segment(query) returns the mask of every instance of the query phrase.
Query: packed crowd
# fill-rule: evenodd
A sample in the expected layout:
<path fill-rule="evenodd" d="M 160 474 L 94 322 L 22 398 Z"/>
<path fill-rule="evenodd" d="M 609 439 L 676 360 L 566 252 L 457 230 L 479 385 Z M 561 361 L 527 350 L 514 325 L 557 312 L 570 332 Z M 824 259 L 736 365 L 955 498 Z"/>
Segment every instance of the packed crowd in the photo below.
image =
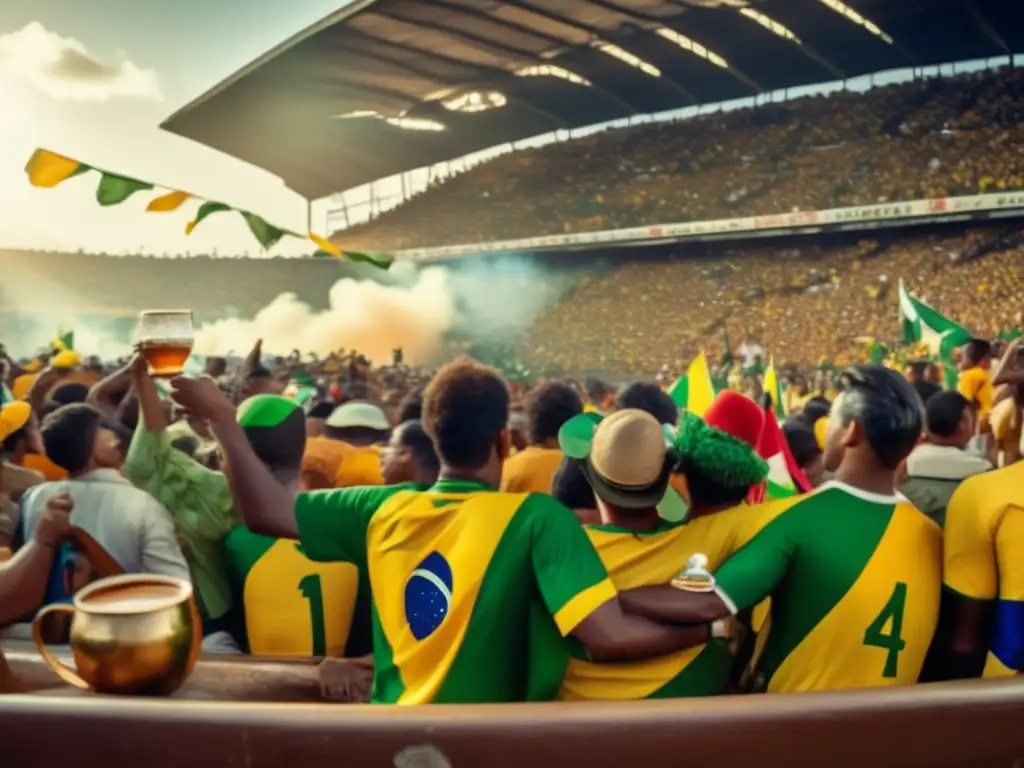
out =
<path fill-rule="evenodd" d="M 205 376 L 157 380 L 142 353 L 111 370 L 96 371 L 62 341 L 33 361 L 4 360 L 4 391 L 0 419 L 0 548 L 0 623 L 16 638 L 42 603 L 65 600 L 102 572 L 70 526 L 86 533 L 116 571 L 169 575 L 192 583 L 202 617 L 203 647 L 209 653 L 323 657 L 320 680 L 325 699 L 400 703 L 672 698 L 746 692 L 836 690 L 1017 673 L 1022 658 L 1017 613 L 988 627 L 976 601 L 1018 605 L 1016 539 L 999 522 L 1020 493 L 1024 363 L 1017 340 L 1002 352 L 976 338 L 962 348 L 958 389 L 942 391 L 925 362 L 903 372 L 864 364 L 806 382 L 794 377 L 783 398 L 789 414 L 780 429 L 774 404 L 725 389 L 703 409 L 683 408 L 660 384 L 639 380 L 618 389 L 600 380 L 550 380 L 510 386 L 497 371 L 463 357 L 430 372 L 395 362 L 379 369 L 354 352 L 313 363 L 265 358 L 259 344 L 236 366 L 221 358 L 205 359 Z M 58 642 L 67 627 L 48 627 Z"/>
<path fill-rule="evenodd" d="M 1024 233 L 1014 226 L 864 237 L 858 240 L 795 239 L 784 243 L 688 248 L 677 257 L 628 261 L 614 270 L 582 279 L 573 294 L 543 310 L 534 320 L 519 353 L 536 370 L 555 365 L 566 371 L 609 371 L 652 374 L 664 366 L 677 375 L 702 348 L 715 360 L 722 356 L 726 339 L 759 344 L 779 362 L 813 368 L 823 359 L 842 365 L 854 362 L 870 338 L 887 343 L 900 338 L 897 284 L 903 278 L 909 291 L 978 334 L 990 338 L 1021 325 L 1021 298 L 1024 294 Z"/>
<path fill-rule="evenodd" d="M 607 131 L 567 142 L 506 154 L 437 185 L 367 223 L 336 233 L 333 239 L 346 249 L 375 251 L 492 241 L 546 235 L 868 204 L 902 200 L 1024 189 L 1024 98 L 1024 73 L 1013 68 L 996 71 L 922 80 L 876 88 L 863 93 L 845 91 L 678 121 Z"/>

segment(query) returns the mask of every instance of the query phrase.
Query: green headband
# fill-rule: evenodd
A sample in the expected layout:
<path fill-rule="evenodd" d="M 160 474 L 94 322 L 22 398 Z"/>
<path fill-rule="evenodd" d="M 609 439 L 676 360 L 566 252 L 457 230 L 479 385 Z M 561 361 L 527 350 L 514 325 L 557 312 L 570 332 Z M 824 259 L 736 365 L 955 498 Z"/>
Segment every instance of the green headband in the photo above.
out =
<path fill-rule="evenodd" d="M 684 465 L 689 465 L 716 483 L 729 487 L 749 486 L 762 483 L 768 474 L 768 465 L 749 444 L 717 428 L 708 425 L 702 418 L 691 412 L 685 410 L 680 416 L 680 422 L 673 447 Z"/>
<path fill-rule="evenodd" d="M 287 417 L 300 408 L 298 404 L 291 400 L 277 395 L 261 394 L 247 399 L 239 407 L 237 411 L 237 422 L 244 428 L 263 428 L 279 426 Z"/>

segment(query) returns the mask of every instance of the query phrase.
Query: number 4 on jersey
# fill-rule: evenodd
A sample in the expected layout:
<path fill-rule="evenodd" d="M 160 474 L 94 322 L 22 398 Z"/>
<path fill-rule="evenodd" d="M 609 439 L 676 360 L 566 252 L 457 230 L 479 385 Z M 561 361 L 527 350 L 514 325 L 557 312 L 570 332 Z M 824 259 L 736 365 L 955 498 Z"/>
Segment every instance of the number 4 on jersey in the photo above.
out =
<path fill-rule="evenodd" d="M 882 677 L 893 678 L 897 676 L 899 653 L 904 650 L 906 643 L 901 637 L 906 598 L 907 584 L 898 582 L 882 611 L 867 628 L 864 637 L 863 645 L 882 648 L 888 651 Z M 885 633 L 888 625 L 889 631 Z"/>

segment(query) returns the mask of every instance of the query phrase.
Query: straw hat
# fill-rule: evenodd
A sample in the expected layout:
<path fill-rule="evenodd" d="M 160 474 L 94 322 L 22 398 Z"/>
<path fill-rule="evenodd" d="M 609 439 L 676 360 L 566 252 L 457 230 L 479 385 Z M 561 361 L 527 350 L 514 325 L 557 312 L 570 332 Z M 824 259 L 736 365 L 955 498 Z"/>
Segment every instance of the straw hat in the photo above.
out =
<path fill-rule="evenodd" d="M 598 497 L 613 505 L 626 508 L 642 508 L 655 506 L 664 497 L 672 463 L 666 460 L 668 446 L 664 429 L 652 415 L 637 409 L 622 409 L 604 418 L 596 427 L 584 470 L 590 484 Z"/>

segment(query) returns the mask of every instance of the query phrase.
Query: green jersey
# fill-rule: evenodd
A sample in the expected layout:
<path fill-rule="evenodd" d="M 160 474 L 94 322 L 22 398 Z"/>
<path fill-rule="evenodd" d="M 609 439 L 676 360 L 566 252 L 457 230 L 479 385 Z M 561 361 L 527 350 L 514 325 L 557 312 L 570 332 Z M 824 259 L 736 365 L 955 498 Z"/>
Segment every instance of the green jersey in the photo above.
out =
<path fill-rule="evenodd" d="M 751 508 L 751 514 L 768 514 L 772 518 L 749 543 L 716 571 L 717 592 L 730 607 L 740 611 L 771 597 L 770 625 L 763 649 L 755 663 L 755 688 L 772 692 L 799 692 L 915 684 L 936 627 L 942 579 L 942 536 L 937 526 L 903 497 L 874 494 L 833 481 L 808 494 Z"/>
<path fill-rule="evenodd" d="M 310 558 L 320 561 L 349 560 L 367 571 L 370 585 L 375 680 L 372 701 L 397 704 L 500 702 L 522 701 L 526 698 L 532 654 L 539 650 L 531 635 L 531 617 L 543 610 L 564 637 L 593 611 L 616 594 L 606 570 L 574 514 L 548 495 L 501 493 L 475 482 L 442 480 L 426 492 L 417 493 L 390 487 L 352 488 L 301 494 L 294 509 L 303 546 Z"/>

